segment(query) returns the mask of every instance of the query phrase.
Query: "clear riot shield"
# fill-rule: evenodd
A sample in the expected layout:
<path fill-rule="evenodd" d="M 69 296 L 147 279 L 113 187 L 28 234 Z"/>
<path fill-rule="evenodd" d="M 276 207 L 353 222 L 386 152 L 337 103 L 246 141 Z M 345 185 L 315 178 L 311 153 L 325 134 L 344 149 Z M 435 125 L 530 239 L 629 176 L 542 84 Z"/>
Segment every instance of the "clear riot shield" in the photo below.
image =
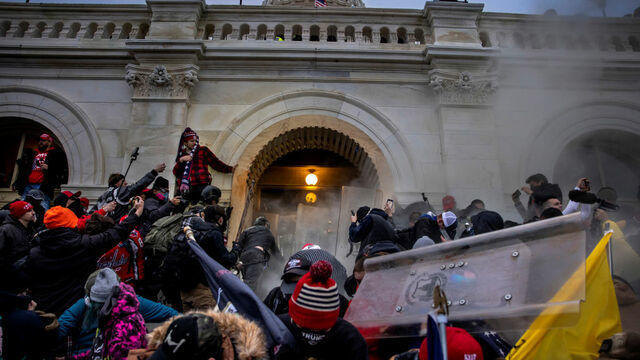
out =
<path fill-rule="evenodd" d="M 428 313 L 433 310 L 432 296 L 434 287 L 439 284 L 447 296 L 449 304 L 449 322 L 471 322 L 475 331 L 493 330 L 500 331 L 526 329 L 537 316 L 556 316 L 560 320 L 552 322 L 554 327 L 570 326 L 577 322 L 580 301 L 585 297 L 585 232 L 578 213 L 467 238 L 370 259 L 365 262 L 366 274 L 353 299 L 345 318 L 370 338 L 406 337 L 420 336 Z"/>

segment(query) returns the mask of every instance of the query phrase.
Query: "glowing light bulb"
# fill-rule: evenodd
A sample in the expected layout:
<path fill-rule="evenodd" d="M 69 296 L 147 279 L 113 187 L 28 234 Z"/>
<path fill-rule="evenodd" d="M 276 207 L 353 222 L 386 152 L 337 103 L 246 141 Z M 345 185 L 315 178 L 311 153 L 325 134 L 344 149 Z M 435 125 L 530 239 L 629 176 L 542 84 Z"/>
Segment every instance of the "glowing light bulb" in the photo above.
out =
<path fill-rule="evenodd" d="M 314 186 L 316 185 L 318 181 L 318 177 L 314 174 L 313 175 L 313 170 L 310 170 L 310 173 L 306 176 L 305 181 L 308 186 Z"/>

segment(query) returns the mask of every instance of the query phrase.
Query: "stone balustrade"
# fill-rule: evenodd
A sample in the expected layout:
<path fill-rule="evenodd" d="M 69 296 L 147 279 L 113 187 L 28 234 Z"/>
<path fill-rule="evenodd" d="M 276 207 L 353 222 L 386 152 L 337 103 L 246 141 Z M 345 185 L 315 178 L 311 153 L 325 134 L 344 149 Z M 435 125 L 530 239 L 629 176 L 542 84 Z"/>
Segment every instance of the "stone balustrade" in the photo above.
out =
<path fill-rule="evenodd" d="M 434 42 L 431 28 L 426 18 L 426 10 L 370 9 L 364 8 L 316 9 L 248 6 L 207 6 L 198 24 L 196 39 L 204 41 L 206 46 L 229 45 L 235 42 L 249 42 L 257 44 L 273 41 L 293 44 L 299 42 L 327 46 L 359 46 L 392 47 L 397 50 L 418 48 Z M 640 51 L 640 34 L 633 24 L 640 22 L 639 18 L 616 18 L 604 19 L 565 17 L 550 18 L 546 16 L 487 13 L 482 13 L 478 21 L 478 36 L 482 47 L 528 50 L 550 50 L 559 49 L 620 52 L 629 51 Z M 136 5 L 120 6 L 90 5 L 74 6 L 24 6 L 4 3 L 0 5 L 0 38 L 25 40 L 34 39 L 120 40 L 135 39 L 146 39 L 151 25 L 151 14 L 145 7 Z M 575 29 L 580 22 L 586 22 L 590 27 Z"/>

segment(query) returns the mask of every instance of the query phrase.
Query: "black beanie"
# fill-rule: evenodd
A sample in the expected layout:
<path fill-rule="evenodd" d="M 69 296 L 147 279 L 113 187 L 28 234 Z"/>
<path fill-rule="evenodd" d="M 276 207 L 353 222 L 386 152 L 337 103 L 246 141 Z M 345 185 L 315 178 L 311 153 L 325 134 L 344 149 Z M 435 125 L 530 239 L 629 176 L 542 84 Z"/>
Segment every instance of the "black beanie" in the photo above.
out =
<path fill-rule="evenodd" d="M 153 184 L 153 189 L 157 189 L 168 188 L 169 186 L 169 181 L 165 178 L 161 176 L 158 176 L 155 180 Z"/>

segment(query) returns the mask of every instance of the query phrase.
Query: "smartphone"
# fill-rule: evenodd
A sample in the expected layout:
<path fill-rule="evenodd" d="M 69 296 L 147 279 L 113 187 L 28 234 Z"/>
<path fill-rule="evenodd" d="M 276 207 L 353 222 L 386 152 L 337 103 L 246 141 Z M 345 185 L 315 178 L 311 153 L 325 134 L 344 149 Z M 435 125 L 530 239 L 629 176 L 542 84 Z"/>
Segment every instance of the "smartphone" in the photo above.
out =
<path fill-rule="evenodd" d="M 583 182 L 583 186 L 584 186 L 586 191 L 590 191 L 590 181 L 588 179 L 584 179 Z"/>
<path fill-rule="evenodd" d="M 518 188 L 512 195 L 512 197 L 520 197 L 521 193 L 521 192 Z"/>
<path fill-rule="evenodd" d="M 355 214 L 354 210 L 350 210 L 352 216 L 353 216 L 357 215 Z"/>
<path fill-rule="evenodd" d="M 387 207 L 391 209 L 393 208 L 394 202 L 392 199 L 387 199 Z"/>

